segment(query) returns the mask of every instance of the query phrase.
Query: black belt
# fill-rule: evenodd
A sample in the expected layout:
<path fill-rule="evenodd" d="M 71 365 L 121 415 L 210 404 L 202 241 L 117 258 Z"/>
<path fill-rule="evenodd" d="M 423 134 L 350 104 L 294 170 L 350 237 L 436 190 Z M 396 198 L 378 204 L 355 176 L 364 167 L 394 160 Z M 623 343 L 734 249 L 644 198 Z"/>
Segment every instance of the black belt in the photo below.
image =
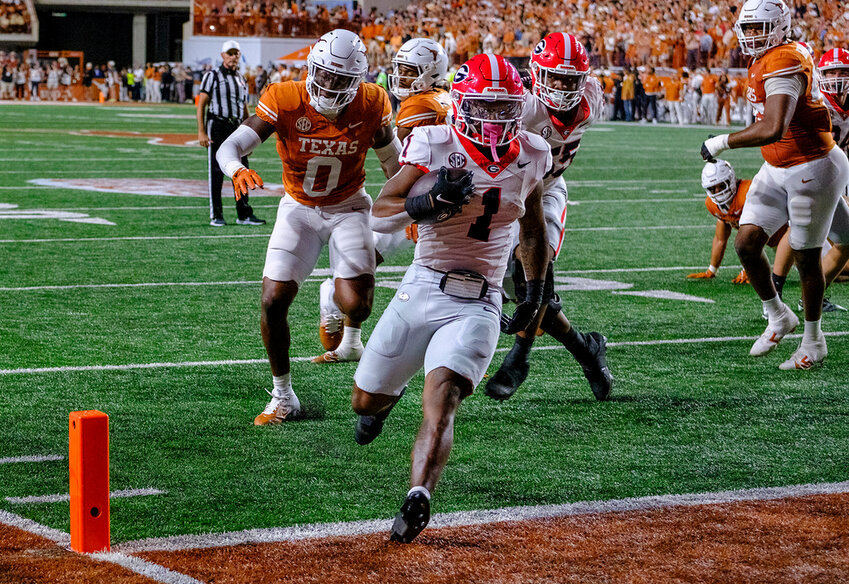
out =
<path fill-rule="evenodd" d="M 233 124 L 238 125 L 242 123 L 242 118 L 234 117 L 229 118 L 221 117 L 213 115 L 210 115 L 210 118 L 214 121 L 222 122 L 228 124 Z"/>

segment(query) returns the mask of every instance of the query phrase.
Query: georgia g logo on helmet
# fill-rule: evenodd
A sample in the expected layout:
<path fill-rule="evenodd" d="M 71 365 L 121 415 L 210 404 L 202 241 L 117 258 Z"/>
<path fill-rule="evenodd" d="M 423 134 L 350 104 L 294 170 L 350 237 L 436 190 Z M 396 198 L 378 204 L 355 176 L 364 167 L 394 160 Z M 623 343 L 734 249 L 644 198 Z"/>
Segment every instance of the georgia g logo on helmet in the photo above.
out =
<path fill-rule="evenodd" d="M 467 78 L 469 74 L 469 70 L 468 65 L 464 64 L 456 72 L 453 79 L 453 83 L 458 83 L 463 82 Z"/>
<path fill-rule="evenodd" d="M 535 47 L 533 51 L 533 54 L 538 55 L 544 52 L 544 51 L 546 47 L 546 40 L 542 39 Z"/>

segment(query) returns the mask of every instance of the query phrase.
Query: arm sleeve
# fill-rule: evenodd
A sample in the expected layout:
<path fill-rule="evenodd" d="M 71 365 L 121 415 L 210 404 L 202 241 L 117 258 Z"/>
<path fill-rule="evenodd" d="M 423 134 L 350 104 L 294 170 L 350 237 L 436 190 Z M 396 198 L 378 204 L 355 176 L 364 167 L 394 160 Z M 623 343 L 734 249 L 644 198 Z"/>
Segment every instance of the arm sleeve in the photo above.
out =
<path fill-rule="evenodd" d="M 765 79 L 764 86 L 766 97 L 779 94 L 787 95 L 793 97 L 798 101 L 803 96 L 806 89 L 805 77 L 799 73 L 788 76 L 778 76 Z"/>
<path fill-rule="evenodd" d="M 216 159 L 223 173 L 231 178 L 240 169 L 245 168 L 241 161 L 243 157 L 249 155 L 262 142 L 258 134 L 248 126 L 240 125 L 221 145 L 216 154 Z"/>

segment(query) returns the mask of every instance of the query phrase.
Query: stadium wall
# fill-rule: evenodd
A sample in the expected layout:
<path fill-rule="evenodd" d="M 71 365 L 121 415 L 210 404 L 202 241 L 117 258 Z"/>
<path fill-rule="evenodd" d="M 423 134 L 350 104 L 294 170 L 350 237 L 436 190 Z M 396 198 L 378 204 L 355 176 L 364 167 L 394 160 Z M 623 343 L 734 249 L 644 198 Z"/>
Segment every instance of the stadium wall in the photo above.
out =
<path fill-rule="evenodd" d="M 259 64 L 265 66 L 303 48 L 311 45 L 316 39 L 288 38 L 233 37 L 240 45 L 242 53 L 242 66 L 254 67 Z M 193 66 L 208 63 L 218 66 L 221 62 L 220 54 L 223 42 L 231 37 L 207 36 L 190 36 L 183 39 L 183 62 Z"/>

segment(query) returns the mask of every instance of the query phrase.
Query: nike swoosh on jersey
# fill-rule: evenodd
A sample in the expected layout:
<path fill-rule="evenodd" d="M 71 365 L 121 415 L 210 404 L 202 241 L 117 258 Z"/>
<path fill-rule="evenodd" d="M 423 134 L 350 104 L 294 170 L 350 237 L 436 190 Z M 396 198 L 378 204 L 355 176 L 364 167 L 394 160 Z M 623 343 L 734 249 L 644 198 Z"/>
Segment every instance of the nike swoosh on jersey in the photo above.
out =
<path fill-rule="evenodd" d="M 361 120 L 360 122 L 352 123 L 348 124 L 348 128 L 351 129 L 355 128 L 363 123 Z"/>
<path fill-rule="evenodd" d="M 523 168 L 529 164 L 530 164 L 530 161 L 526 161 L 528 162 L 521 163 L 517 163 L 518 168 Z"/>

